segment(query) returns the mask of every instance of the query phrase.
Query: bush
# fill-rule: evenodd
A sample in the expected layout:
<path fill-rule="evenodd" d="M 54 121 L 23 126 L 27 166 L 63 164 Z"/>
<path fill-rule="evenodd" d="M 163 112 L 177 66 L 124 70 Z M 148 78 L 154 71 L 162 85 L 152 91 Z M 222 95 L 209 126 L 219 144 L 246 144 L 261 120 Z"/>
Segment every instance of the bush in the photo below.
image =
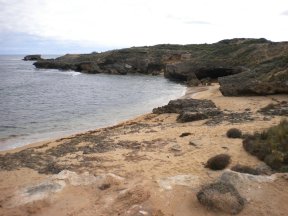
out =
<path fill-rule="evenodd" d="M 244 197 L 243 199 L 237 190 L 232 184 L 228 183 L 221 182 L 217 182 L 215 183 L 209 184 L 204 186 L 196 195 L 198 200 L 201 204 L 205 206 L 209 209 L 216 209 L 220 210 L 229 214 L 238 214 L 243 209 L 245 202 Z"/>
<path fill-rule="evenodd" d="M 241 138 L 242 137 L 242 133 L 239 129 L 235 128 L 232 128 L 228 130 L 226 134 L 227 137 L 230 138 Z"/>
<path fill-rule="evenodd" d="M 255 169 L 248 166 L 238 164 L 234 166 L 230 169 L 236 172 L 243 173 L 251 174 L 254 175 L 258 175 L 260 174 L 259 171 L 258 171 Z"/>
<path fill-rule="evenodd" d="M 213 170 L 221 170 L 227 167 L 230 162 L 231 158 L 229 155 L 225 154 L 221 154 L 217 155 L 213 157 L 208 160 L 205 166 L 207 168 L 209 168 Z"/>
<path fill-rule="evenodd" d="M 252 135 L 246 137 L 243 141 L 243 146 L 245 150 L 251 154 L 256 156 L 263 161 L 273 169 L 281 171 L 285 171 L 288 164 L 288 120 L 282 120 L 279 125 L 271 127 L 267 130 L 260 133 L 255 133 Z"/>

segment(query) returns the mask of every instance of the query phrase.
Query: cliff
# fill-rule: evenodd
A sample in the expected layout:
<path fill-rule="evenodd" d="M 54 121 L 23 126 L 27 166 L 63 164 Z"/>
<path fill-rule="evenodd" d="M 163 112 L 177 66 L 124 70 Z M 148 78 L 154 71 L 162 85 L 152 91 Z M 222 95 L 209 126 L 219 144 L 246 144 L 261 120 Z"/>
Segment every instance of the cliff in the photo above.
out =
<path fill-rule="evenodd" d="M 85 73 L 101 73 L 118 74 L 137 73 L 157 75 L 163 73 L 166 78 L 173 80 L 186 82 L 189 86 L 195 86 L 215 80 L 219 80 L 221 93 L 226 96 L 249 95 L 261 95 L 283 93 L 288 93 L 288 42 L 272 42 L 265 39 L 233 39 L 229 40 L 223 40 L 213 44 L 172 45 L 168 44 L 157 45 L 148 47 L 135 47 L 98 53 L 75 55 L 68 54 L 55 59 L 41 60 L 34 63 L 37 68 L 49 68 L 65 70 L 73 70 Z"/>

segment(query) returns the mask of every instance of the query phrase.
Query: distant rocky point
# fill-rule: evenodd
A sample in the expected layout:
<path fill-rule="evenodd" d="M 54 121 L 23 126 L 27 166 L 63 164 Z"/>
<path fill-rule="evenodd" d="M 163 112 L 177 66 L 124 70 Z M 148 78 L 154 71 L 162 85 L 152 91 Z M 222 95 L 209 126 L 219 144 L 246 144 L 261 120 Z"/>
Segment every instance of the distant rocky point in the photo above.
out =
<path fill-rule="evenodd" d="M 29 55 L 25 56 L 23 60 L 26 61 L 34 61 L 43 60 L 41 57 L 41 55 Z"/>
<path fill-rule="evenodd" d="M 47 68 L 65 70 L 72 70 L 87 73 L 99 73 L 118 74 L 137 73 L 157 75 L 162 73 L 167 79 L 184 82 L 189 86 L 195 86 L 216 81 L 220 82 L 220 90 L 224 96 L 256 95 L 279 94 L 288 93 L 288 42 L 272 42 L 265 39 L 253 39 L 239 38 L 237 39 L 224 40 L 211 44 L 174 45 L 168 44 L 140 47 L 135 47 L 98 53 L 73 55 L 69 54 L 63 56 L 55 59 L 39 60 L 33 64 L 38 68 Z"/>

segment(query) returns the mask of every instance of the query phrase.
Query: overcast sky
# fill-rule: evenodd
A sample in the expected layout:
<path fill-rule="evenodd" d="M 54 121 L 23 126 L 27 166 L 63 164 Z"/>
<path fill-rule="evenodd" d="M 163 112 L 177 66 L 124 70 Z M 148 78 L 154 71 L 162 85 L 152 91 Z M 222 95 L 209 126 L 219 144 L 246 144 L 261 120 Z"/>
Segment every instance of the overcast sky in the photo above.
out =
<path fill-rule="evenodd" d="M 288 41 L 288 0 L 0 0 L 0 53 L 9 53 L 14 54 L 21 53 L 76 53 L 98 51 L 125 47 L 151 45 L 163 43 L 180 44 L 203 43 L 212 43 L 223 39 L 240 37 L 259 38 L 263 37 L 275 41 Z"/>

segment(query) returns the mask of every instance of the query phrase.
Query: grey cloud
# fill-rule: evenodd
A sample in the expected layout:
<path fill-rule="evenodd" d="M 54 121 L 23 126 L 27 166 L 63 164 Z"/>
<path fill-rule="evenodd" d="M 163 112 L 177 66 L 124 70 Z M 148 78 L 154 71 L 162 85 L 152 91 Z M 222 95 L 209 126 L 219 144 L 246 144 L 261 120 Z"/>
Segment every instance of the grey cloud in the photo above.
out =
<path fill-rule="evenodd" d="M 1 31 L 0 29 L 0 54 L 31 54 L 35 53 L 46 54 L 54 54 L 77 53 L 88 53 L 94 51 L 103 51 L 108 50 L 113 48 L 111 47 L 107 47 L 93 44 L 89 45 L 83 45 L 82 43 L 73 41 L 60 41 L 52 39 L 43 38 L 35 35 L 31 35 L 26 33 L 13 32 Z M 113 47 L 116 48 L 118 47 Z"/>
<path fill-rule="evenodd" d="M 288 10 L 287 10 L 283 12 L 282 13 L 281 15 L 288 16 Z"/>

